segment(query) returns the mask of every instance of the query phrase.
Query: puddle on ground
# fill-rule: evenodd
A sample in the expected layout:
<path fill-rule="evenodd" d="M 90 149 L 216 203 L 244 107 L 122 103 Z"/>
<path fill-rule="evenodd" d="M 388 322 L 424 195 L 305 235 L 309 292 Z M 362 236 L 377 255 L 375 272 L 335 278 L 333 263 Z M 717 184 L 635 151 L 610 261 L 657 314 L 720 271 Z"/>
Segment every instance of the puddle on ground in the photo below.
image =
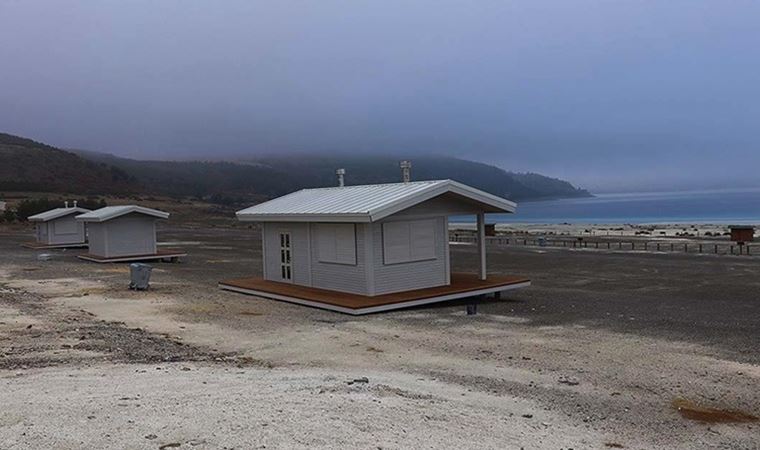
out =
<path fill-rule="evenodd" d="M 760 418 L 744 412 L 736 410 L 727 410 L 708 407 L 698 405 L 688 400 L 681 398 L 677 398 L 672 401 L 672 405 L 684 418 L 705 423 L 745 423 L 758 421 Z"/>

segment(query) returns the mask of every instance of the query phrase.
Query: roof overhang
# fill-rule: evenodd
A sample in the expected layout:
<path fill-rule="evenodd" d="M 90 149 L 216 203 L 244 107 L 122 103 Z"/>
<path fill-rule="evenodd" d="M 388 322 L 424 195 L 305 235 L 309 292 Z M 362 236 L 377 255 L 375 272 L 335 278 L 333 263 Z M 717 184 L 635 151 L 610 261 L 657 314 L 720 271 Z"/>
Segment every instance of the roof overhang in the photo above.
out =
<path fill-rule="evenodd" d="M 81 214 L 90 212 L 90 210 L 88 209 L 77 207 L 71 207 L 69 208 L 58 208 L 41 213 L 33 215 L 28 217 L 27 220 L 34 222 L 46 222 L 69 216 L 73 214 Z"/>
<path fill-rule="evenodd" d="M 75 217 L 78 221 L 99 223 L 115 219 L 130 214 L 138 214 L 147 216 L 158 219 L 167 219 L 170 215 L 169 213 L 149 208 L 137 206 L 129 206 L 129 207 L 109 209 L 110 207 L 103 208 Z"/>

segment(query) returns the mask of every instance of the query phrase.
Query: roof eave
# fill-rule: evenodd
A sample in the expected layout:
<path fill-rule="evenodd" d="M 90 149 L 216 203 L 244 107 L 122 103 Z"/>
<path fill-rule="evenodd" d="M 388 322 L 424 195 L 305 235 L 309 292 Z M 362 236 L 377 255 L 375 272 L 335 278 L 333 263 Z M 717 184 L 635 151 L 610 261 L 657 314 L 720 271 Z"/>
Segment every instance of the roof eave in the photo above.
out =
<path fill-rule="evenodd" d="M 421 191 L 415 195 L 382 207 L 372 211 L 370 211 L 371 221 L 378 221 L 404 210 L 448 192 L 454 193 L 496 209 L 498 211 L 488 211 L 498 213 L 515 213 L 517 204 L 513 202 L 488 193 L 462 184 L 452 180 L 446 180 L 446 183 L 431 185 L 428 189 Z"/>
<path fill-rule="evenodd" d="M 353 223 L 367 223 L 372 221 L 368 214 L 245 214 L 237 213 L 235 217 L 242 222 L 330 222 Z"/>

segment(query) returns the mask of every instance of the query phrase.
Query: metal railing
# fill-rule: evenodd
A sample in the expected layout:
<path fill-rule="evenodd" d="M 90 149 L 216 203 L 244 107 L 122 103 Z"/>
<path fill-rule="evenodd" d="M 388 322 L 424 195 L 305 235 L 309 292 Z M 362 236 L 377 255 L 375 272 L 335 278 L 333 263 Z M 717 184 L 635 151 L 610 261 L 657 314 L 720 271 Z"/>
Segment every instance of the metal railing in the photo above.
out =
<path fill-rule="evenodd" d="M 742 245 L 730 242 L 713 242 L 707 241 L 703 242 L 693 241 L 684 242 L 675 241 L 657 242 L 642 240 L 626 240 L 575 238 L 547 238 L 531 236 L 487 236 L 486 241 L 487 245 L 507 246 L 512 245 L 521 246 L 552 247 L 582 249 L 589 249 L 650 252 L 689 253 L 729 255 L 755 255 L 754 247 L 749 244 Z M 476 236 L 458 233 L 450 233 L 449 242 L 476 243 Z"/>

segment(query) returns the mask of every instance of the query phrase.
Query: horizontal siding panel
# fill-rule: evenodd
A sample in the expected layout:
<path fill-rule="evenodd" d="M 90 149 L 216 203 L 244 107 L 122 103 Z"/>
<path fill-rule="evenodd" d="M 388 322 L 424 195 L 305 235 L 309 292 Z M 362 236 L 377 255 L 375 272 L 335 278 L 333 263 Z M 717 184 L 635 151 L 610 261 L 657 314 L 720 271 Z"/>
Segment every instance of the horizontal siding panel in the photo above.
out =
<path fill-rule="evenodd" d="M 434 252 L 433 259 L 395 264 L 385 264 L 383 253 L 383 226 L 396 222 L 385 222 L 371 225 L 373 229 L 374 279 L 375 295 L 429 287 L 446 285 L 447 264 L 444 245 L 448 245 L 445 228 L 446 217 L 439 217 L 432 220 L 434 224 Z"/>
<path fill-rule="evenodd" d="M 356 224 L 356 229 L 351 225 L 354 238 L 349 238 L 345 228 L 343 232 L 343 241 L 353 242 L 353 251 L 355 258 L 355 265 L 330 263 L 320 261 L 317 252 L 313 252 L 311 263 L 312 286 L 319 288 L 366 295 L 368 294 L 366 270 L 366 256 L 362 250 L 357 253 L 356 249 L 365 249 L 365 241 L 363 227 L 370 226 L 366 224 Z M 319 224 L 312 224 L 311 229 L 312 242 L 316 242 Z"/>

